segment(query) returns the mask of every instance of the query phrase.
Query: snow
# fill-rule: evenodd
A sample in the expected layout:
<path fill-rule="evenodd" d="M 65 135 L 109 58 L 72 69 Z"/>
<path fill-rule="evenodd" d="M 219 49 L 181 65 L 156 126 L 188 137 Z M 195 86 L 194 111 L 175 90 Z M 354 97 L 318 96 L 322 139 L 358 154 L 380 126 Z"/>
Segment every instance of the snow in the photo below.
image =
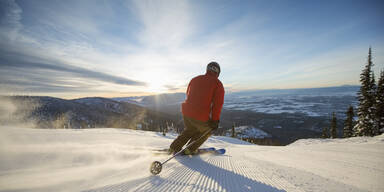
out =
<path fill-rule="evenodd" d="M 281 147 L 261 146 L 250 144 L 237 139 L 221 136 L 213 136 L 203 145 L 207 147 L 226 148 L 227 153 L 221 156 L 207 155 L 189 157 L 185 156 L 173 159 L 163 166 L 163 171 L 157 176 L 152 176 L 149 172 L 149 165 L 154 161 L 165 161 L 169 156 L 152 153 L 153 149 L 167 148 L 176 135 L 168 133 L 165 137 L 160 133 L 120 129 L 82 129 L 78 130 L 33 129 L 9 127 L 0 127 L 0 191 L 88 191 L 92 192 L 101 191 L 111 192 L 118 191 L 384 191 L 384 185 L 382 181 L 384 177 L 384 150 L 384 136 L 371 137 L 359 137 L 347 139 L 314 139 L 300 140 L 288 146 Z"/>
<path fill-rule="evenodd" d="M 254 127 L 252 126 L 237 126 L 239 127 L 235 127 L 235 131 L 239 139 L 240 138 L 265 138 L 270 137 L 272 136 L 262 130 Z M 227 136 L 231 136 L 232 135 L 231 130 L 228 130 L 226 134 Z"/>

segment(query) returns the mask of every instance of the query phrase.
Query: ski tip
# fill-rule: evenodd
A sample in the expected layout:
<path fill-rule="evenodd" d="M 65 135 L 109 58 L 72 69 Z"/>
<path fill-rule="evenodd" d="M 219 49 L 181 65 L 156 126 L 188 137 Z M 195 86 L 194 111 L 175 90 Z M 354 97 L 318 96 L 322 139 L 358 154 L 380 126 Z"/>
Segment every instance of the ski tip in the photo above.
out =
<path fill-rule="evenodd" d="M 219 149 L 215 151 L 217 152 L 215 153 L 219 154 L 223 154 L 227 151 L 224 149 Z"/>

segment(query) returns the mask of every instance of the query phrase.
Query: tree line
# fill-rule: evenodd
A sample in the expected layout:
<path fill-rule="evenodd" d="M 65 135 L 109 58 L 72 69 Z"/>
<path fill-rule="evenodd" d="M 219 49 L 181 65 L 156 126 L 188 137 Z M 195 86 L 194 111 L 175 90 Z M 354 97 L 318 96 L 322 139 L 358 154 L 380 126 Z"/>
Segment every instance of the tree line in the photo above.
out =
<path fill-rule="evenodd" d="M 347 117 L 344 122 L 343 133 L 344 138 L 359 136 L 375 136 L 380 134 L 384 132 L 384 70 L 381 70 L 377 83 L 376 84 L 374 73 L 372 69 L 374 65 L 372 61 L 372 53 L 371 48 L 369 48 L 368 55 L 368 59 L 367 63 L 361 73 L 360 78 L 361 86 L 358 92 L 358 98 L 359 102 L 356 115 L 353 106 L 349 107 L 346 113 Z M 322 136 L 324 138 L 336 138 L 337 136 L 336 129 L 337 131 L 337 120 L 335 114 L 333 112 L 330 128 L 326 127 L 323 129 Z"/>

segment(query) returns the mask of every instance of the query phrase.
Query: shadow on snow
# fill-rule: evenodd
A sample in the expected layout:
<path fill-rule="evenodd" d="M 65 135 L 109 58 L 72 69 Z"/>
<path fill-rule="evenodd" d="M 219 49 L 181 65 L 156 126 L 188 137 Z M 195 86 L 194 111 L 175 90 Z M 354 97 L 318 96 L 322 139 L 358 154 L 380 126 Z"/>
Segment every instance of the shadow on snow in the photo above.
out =
<path fill-rule="evenodd" d="M 229 192 L 233 191 L 246 192 L 282 192 L 285 190 L 281 190 L 267 184 L 262 183 L 231 171 L 213 165 L 205 161 L 199 156 L 195 156 L 191 158 L 183 156 L 176 158 L 178 162 L 182 164 L 183 166 L 173 170 L 163 170 L 163 174 L 168 173 L 167 176 L 152 176 L 134 181 L 129 181 L 114 185 L 107 186 L 97 189 L 89 190 L 93 192 L 100 191 L 106 191 L 110 192 L 117 191 L 156 191 L 160 192 L 171 191 L 218 191 L 216 192 L 224 191 Z"/>
<path fill-rule="evenodd" d="M 285 191 L 273 187 L 269 185 L 256 181 L 242 175 L 236 173 L 216 166 L 209 163 L 205 161 L 199 156 L 195 158 L 191 159 L 184 159 L 182 158 L 178 159 L 179 162 L 190 169 L 199 173 L 203 176 L 205 176 L 212 180 L 212 182 L 216 182 L 220 187 L 221 185 L 221 190 L 215 190 L 218 191 L 224 191 L 255 192 L 259 191 L 262 192 L 280 192 Z M 197 191 L 208 191 L 213 190 L 204 186 L 197 186 L 201 189 Z"/>

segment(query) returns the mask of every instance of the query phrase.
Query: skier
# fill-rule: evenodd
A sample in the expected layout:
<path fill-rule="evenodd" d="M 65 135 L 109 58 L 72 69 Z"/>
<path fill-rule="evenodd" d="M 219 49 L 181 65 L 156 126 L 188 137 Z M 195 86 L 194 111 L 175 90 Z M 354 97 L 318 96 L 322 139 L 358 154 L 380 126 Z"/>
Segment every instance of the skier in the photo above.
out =
<path fill-rule="evenodd" d="M 207 66 L 205 75 L 200 75 L 192 79 L 189 84 L 186 93 L 187 98 L 182 104 L 181 108 L 183 116 L 185 128 L 183 132 L 176 138 L 170 146 L 169 153 L 174 154 L 181 150 L 184 145 L 189 141 L 190 143 L 196 140 L 209 130 L 216 130 L 219 125 L 220 115 L 224 101 L 224 89 L 222 83 L 218 78 L 220 74 L 220 65 L 216 62 L 210 62 Z M 183 151 L 185 155 L 197 154 L 197 149 L 209 138 L 209 136 L 213 133 L 209 133 Z"/>

